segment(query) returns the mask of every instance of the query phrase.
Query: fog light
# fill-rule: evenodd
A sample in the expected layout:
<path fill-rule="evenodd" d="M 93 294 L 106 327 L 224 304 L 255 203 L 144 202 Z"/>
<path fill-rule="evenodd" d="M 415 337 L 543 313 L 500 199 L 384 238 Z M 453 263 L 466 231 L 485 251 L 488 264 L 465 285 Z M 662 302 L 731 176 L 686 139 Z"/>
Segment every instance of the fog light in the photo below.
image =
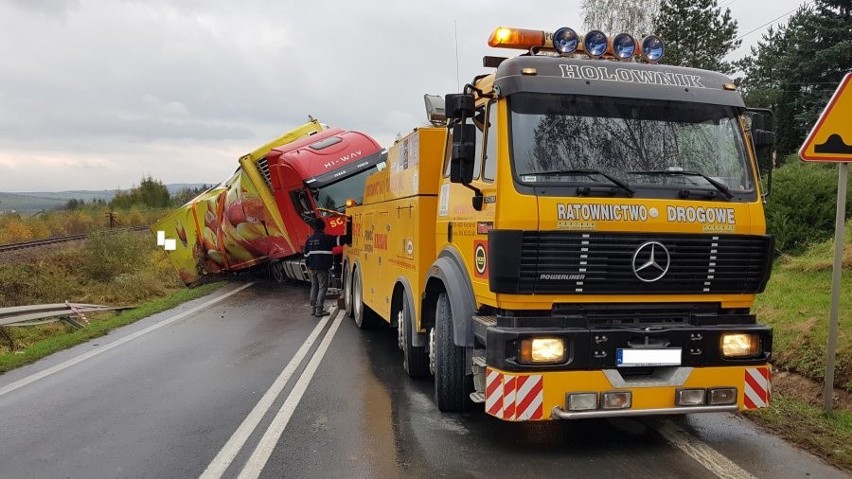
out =
<path fill-rule="evenodd" d="M 757 356 L 760 351 L 760 339 L 758 335 L 746 333 L 731 333 L 727 334 L 723 334 L 721 340 L 721 345 L 722 355 L 727 358 L 737 358 Z"/>
<path fill-rule="evenodd" d="M 602 409 L 626 409 L 631 407 L 632 399 L 631 392 L 627 391 L 615 391 L 611 392 L 606 392 L 602 394 Z"/>
<path fill-rule="evenodd" d="M 565 361 L 565 352 L 564 341 L 560 338 L 528 338 L 521 341 L 519 359 L 521 363 L 532 364 L 557 364 Z"/>
<path fill-rule="evenodd" d="M 726 405 L 735 404 L 737 400 L 737 392 L 736 388 L 716 388 L 708 390 L 707 400 L 709 405 Z"/>
<path fill-rule="evenodd" d="M 706 390 L 704 389 L 678 389 L 676 392 L 676 406 L 699 406 L 705 404 Z"/>
<path fill-rule="evenodd" d="M 585 411 L 597 409 L 597 393 L 573 393 L 568 395 L 567 404 L 568 402 L 568 410 L 573 411 Z"/>

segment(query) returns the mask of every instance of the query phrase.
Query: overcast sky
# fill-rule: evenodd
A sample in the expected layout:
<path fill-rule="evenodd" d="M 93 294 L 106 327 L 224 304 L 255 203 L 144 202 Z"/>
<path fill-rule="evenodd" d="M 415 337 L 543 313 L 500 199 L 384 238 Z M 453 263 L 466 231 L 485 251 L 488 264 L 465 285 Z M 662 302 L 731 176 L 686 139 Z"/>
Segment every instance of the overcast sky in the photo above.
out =
<path fill-rule="evenodd" d="M 0 5 L 0 192 L 130 188 L 147 174 L 166 183 L 220 183 L 238 166 L 236 158 L 313 116 L 330 125 L 367 132 L 387 147 L 400 134 L 425 123 L 423 93 L 443 94 L 454 91 L 481 72 L 481 56 L 515 53 L 488 49 L 485 41 L 497 25 L 549 29 L 566 25 L 582 31 L 579 1 L 419 1 L 331 0 L 311 2 L 244 0 L 1 0 Z M 742 34 L 795 8 L 802 0 L 720 0 L 730 6 Z M 763 29 L 744 38 L 744 46 L 731 57 L 740 58 L 758 40 Z"/>

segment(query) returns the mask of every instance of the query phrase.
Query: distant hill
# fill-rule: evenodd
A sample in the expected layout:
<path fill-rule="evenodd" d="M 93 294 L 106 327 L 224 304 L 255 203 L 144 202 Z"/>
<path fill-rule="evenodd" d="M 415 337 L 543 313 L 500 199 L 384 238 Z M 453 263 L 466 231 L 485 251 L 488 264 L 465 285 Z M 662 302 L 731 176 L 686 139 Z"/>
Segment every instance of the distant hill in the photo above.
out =
<path fill-rule="evenodd" d="M 35 212 L 43 210 L 59 209 L 65 206 L 68 200 L 74 199 L 83 200 L 88 203 L 96 200 L 111 201 L 117 190 L 71 190 L 59 192 L 22 192 L 8 193 L 0 192 L 0 212 L 18 211 L 22 213 Z M 203 183 L 181 183 L 165 185 L 171 195 L 183 189 L 203 187 Z"/>

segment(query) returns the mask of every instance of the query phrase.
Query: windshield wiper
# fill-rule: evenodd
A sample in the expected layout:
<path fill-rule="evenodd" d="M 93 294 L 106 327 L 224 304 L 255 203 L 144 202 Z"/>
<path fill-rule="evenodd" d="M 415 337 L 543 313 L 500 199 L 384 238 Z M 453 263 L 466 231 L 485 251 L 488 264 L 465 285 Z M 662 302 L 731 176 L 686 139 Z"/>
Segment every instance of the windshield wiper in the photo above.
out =
<path fill-rule="evenodd" d="M 714 187 L 728 199 L 734 198 L 728 187 L 724 184 L 700 172 L 694 171 L 664 170 L 647 170 L 645 171 L 630 171 L 629 174 L 648 175 L 673 176 L 701 177 Z M 687 190 L 682 190 L 686 197 L 691 193 Z"/>
<path fill-rule="evenodd" d="M 564 175 L 599 175 L 605 178 L 622 190 L 630 197 L 634 196 L 635 192 L 626 182 L 613 177 L 608 174 L 598 170 L 592 169 L 568 169 L 566 170 L 557 170 L 531 173 L 531 175 L 553 176 Z"/>

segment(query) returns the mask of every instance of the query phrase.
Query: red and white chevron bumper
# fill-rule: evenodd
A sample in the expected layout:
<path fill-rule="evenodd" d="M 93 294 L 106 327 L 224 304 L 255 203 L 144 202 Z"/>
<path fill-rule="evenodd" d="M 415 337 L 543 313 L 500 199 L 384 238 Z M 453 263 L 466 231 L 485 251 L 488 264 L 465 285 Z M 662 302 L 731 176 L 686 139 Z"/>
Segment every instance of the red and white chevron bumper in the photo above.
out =
<path fill-rule="evenodd" d="M 485 409 L 487 413 L 504 420 L 514 421 L 543 420 L 543 378 L 541 374 L 508 374 L 487 368 L 486 375 Z"/>
<path fill-rule="evenodd" d="M 744 409 L 756 409 L 766 407 L 769 405 L 771 394 L 771 366 L 746 368 L 744 373 L 743 402 Z"/>

